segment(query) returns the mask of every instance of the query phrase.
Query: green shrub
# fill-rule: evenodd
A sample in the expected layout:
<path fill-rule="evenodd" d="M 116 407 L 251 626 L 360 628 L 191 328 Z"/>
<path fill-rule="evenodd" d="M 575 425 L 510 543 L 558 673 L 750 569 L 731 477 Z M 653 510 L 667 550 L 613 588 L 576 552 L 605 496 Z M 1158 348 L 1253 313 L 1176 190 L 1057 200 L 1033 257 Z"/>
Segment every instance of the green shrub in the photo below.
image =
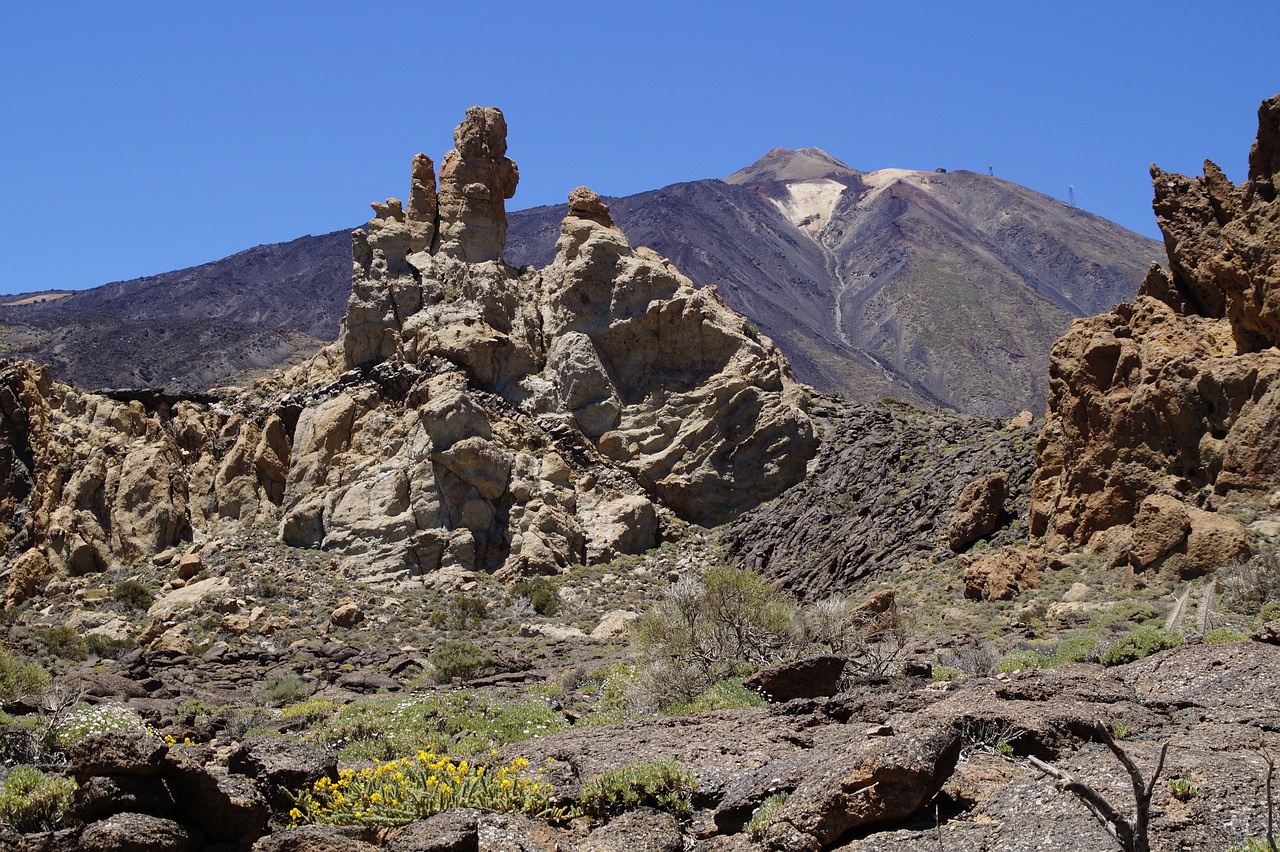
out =
<path fill-rule="evenodd" d="M 50 675 L 38 664 L 24 661 L 5 648 L 0 647 L 0 703 L 7 703 L 26 695 L 42 696 L 48 693 L 52 683 Z"/>
<path fill-rule="evenodd" d="M 325 698 L 316 698 L 290 704 L 282 708 L 280 712 L 281 717 L 286 719 L 301 718 L 308 725 L 313 725 L 331 718 L 340 707 L 337 703 Z"/>
<path fill-rule="evenodd" d="M 1014 650 L 1002 657 L 997 666 L 999 672 L 1011 672 L 1021 670 L 1026 670 L 1048 668 L 1054 665 L 1057 660 L 1032 650 Z"/>
<path fill-rule="evenodd" d="M 950 682 L 964 679 L 966 675 L 963 671 L 955 667 L 942 664 L 934 664 L 932 667 L 932 679 L 936 681 L 941 681 Z"/>
<path fill-rule="evenodd" d="M 137 646 L 136 641 L 129 637 L 114 638 L 98 633 L 89 633 L 84 636 L 84 648 L 88 655 L 104 659 L 117 659 Z"/>
<path fill-rule="evenodd" d="M 274 706 L 281 706 L 299 701 L 307 695 L 306 685 L 297 674 L 290 672 L 278 672 L 268 676 L 264 681 L 258 692 L 258 699 L 264 703 Z"/>
<path fill-rule="evenodd" d="M 1058 664 L 1077 662 L 1097 662 L 1099 655 L 1099 633 L 1086 633 L 1060 640 L 1054 656 Z"/>
<path fill-rule="evenodd" d="M 1190 782 L 1183 778 L 1173 778 L 1168 781 L 1169 790 L 1172 796 L 1180 801 L 1185 802 L 1189 801 L 1198 795 L 1198 791 Z"/>
<path fill-rule="evenodd" d="M 744 664 L 749 668 L 770 662 L 796 649 L 801 637 L 795 603 L 749 570 L 717 565 L 701 579 L 686 577 L 666 589 L 663 600 L 636 622 L 632 637 L 646 672 L 656 673 L 649 685 L 653 700 L 661 707 L 680 700 L 690 700 L 715 683 L 736 673 Z"/>
<path fill-rule="evenodd" d="M 537 613 L 544 616 L 554 616 L 558 611 L 560 602 L 556 586 L 552 581 L 542 577 L 537 577 L 517 583 L 513 589 L 516 593 L 527 598 Z"/>
<path fill-rule="evenodd" d="M 154 595 L 144 584 L 136 580 L 127 579 L 119 582 L 115 585 L 112 594 L 113 599 L 135 609 L 144 610 L 151 606 L 154 600 Z"/>
<path fill-rule="evenodd" d="M 448 683 L 457 678 L 465 681 L 496 665 L 498 659 L 490 652 L 464 640 L 451 640 L 444 643 L 429 655 L 428 660 L 431 664 L 436 683 Z"/>
<path fill-rule="evenodd" d="M 51 830 L 58 826 L 75 790 L 75 784 L 71 779 L 55 776 L 47 776 L 35 767 L 21 766 L 14 769 L 5 780 L 0 790 L 0 820 L 22 833 Z"/>
<path fill-rule="evenodd" d="M 452 602 L 452 622 L 455 628 L 464 629 L 482 623 L 488 616 L 488 604 L 482 597 L 459 595 Z"/>
<path fill-rule="evenodd" d="M 579 805 L 588 816 L 603 818 L 641 807 L 649 807 L 680 814 L 689 813 L 692 809 L 692 794 L 697 788 L 697 779 L 673 759 L 656 762 L 635 762 L 615 770 L 609 770 L 583 784 L 579 794 Z"/>
<path fill-rule="evenodd" d="M 1102 655 L 1100 660 L 1104 666 L 1113 666 L 1131 662 L 1144 658 L 1158 651 L 1176 647 L 1185 643 L 1183 637 L 1179 634 L 1156 627 L 1143 625 L 1134 627 L 1127 633 L 1109 645 Z"/>
<path fill-rule="evenodd" d="M 744 686 L 740 678 L 729 678 L 716 683 L 706 690 L 688 701 L 674 703 L 664 709 L 664 714 L 671 716 L 682 716 L 711 711 L 765 706 L 767 702 L 760 694 Z"/>
<path fill-rule="evenodd" d="M 754 840 L 758 842 L 763 840 L 767 829 L 772 825 L 777 814 L 789 799 L 790 793 L 781 792 L 773 794 L 766 798 L 754 812 L 744 828 L 745 832 Z"/>
<path fill-rule="evenodd" d="M 183 724 L 190 725 L 198 725 L 210 720 L 216 713 L 215 708 L 207 702 L 199 699 L 191 699 L 179 706 L 175 715 L 177 720 Z"/>
<path fill-rule="evenodd" d="M 64 625 L 60 625 L 42 630 L 38 637 L 52 655 L 59 658 L 71 660 L 84 660 L 88 654 L 87 646 L 83 638 L 71 627 Z"/>
<path fill-rule="evenodd" d="M 1248 637 L 1243 633 L 1234 629 L 1225 627 L 1208 631 L 1203 636 L 1201 641 L 1205 644 L 1223 644 L 1247 641 Z"/>

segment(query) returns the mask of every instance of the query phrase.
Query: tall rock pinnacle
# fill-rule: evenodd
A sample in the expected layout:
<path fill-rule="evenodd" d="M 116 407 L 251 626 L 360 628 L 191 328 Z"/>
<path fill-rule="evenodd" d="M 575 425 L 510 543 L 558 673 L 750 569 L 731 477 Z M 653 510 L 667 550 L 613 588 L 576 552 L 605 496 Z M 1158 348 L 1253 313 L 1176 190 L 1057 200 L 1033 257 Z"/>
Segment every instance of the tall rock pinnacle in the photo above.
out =
<path fill-rule="evenodd" d="M 507 228 L 504 200 L 514 196 L 519 177 L 515 163 L 506 156 L 506 123 L 501 111 L 492 107 L 470 107 L 465 119 L 454 131 L 455 149 L 446 154 L 440 171 L 438 253 L 472 263 L 501 259 Z"/>

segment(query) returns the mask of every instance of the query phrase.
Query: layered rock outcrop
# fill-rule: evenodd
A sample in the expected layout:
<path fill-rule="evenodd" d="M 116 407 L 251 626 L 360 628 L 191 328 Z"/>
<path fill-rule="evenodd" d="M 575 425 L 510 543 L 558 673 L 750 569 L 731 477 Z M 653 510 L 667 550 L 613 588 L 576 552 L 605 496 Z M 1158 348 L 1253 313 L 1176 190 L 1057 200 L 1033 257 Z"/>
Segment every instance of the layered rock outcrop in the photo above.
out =
<path fill-rule="evenodd" d="M 456 148 L 445 156 L 437 189 L 433 161 L 421 154 L 413 159 L 409 202 L 374 203 L 374 219 L 353 234 L 353 288 L 339 341 L 303 366 L 222 401 L 108 398 L 57 385 L 35 367 L 13 364 L 3 373 L 0 513 L 11 600 L 25 598 L 51 573 L 103 570 L 232 523 L 277 524 L 284 543 L 335 552 L 354 576 L 385 580 L 449 571 L 500 570 L 510 577 L 652 548 L 673 517 L 715 524 L 774 496 L 801 478 L 817 445 L 802 395 L 783 356 L 710 288 L 698 289 L 654 251 L 631 247 L 596 194 L 583 187 L 572 192 L 553 263 L 544 270 L 514 269 L 501 261 L 506 222 L 502 201 L 514 192 L 519 172 L 506 155 L 506 125 L 498 109 L 475 107 L 454 133 Z"/>
<path fill-rule="evenodd" d="M 1244 530 L 1228 519 L 1208 512 L 1225 496 L 1266 492 L 1280 485 L 1280 316 L 1280 202 L 1276 197 L 1277 168 L 1280 164 L 1280 99 L 1277 95 L 1260 107 L 1258 137 L 1251 154 L 1248 180 L 1234 187 L 1215 164 L 1206 161 L 1204 177 L 1188 178 L 1153 169 L 1154 207 L 1167 247 L 1169 270 L 1152 266 L 1136 298 L 1106 314 L 1075 322 L 1052 350 L 1048 416 L 1039 440 L 1031 516 L 1032 534 L 1048 537 L 1054 547 L 1088 544 L 1142 570 L 1175 558 L 1184 574 L 1197 574 L 1240 556 Z M 1134 535 L 1135 522 L 1147 531 Z"/>

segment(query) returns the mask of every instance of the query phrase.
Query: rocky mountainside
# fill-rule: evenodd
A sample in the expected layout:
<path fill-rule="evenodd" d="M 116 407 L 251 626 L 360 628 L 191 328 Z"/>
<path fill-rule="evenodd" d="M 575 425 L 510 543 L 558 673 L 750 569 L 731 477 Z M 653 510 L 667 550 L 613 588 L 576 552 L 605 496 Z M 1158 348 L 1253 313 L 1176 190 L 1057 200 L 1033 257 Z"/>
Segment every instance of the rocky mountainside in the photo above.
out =
<path fill-rule="evenodd" d="M 502 263 L 506 200 L 515 191 L 517 172 L 506 154 L 502 114 L 476 108 L 454 134 L 457 148 L 444 159 L 437 192 L 433 162 L 415 157 L 408 206 L 395 199 L 373 205 L 377 217 L 353 235 L 354 270 L 349 306 L 339 340 L 290 374 L 259 382 L 254 392 L 217 398 L 127 394 L 93 395 L 51 381 L 48 369 L 21 362 L 0 371 L 4 417 L 0 443 L 0 535 L 11 603 L 28 598 L 51 576 L 110 570 L 229 526 L 268 523 L 286 544 L 338 553 L 355 576 L 386 581 L 499 569 L 509 579 L 650 549 L 676 520 L 717 524 L 798 482 L 816 446 L 803 395 L 781 354 L 707 288 L 699 289 L 651 250 L 631 248 L 596 195 L 583 187 L 573 192 L 554 261 L 546 269 L 517 271 Z"/>
<path fill-rule="evenodd" d="M 32 359 L 50 366 L 56 378 L 87 388 L 166 387 L 172 390 L 199 389 L 246 379 L 311 356 L 318 347 L 335 338 L 350 289 L 349 231 L 344 231 L 249 249 L 213 263 L 130 281 L 113 283 L 48 300 L 13 297 L 0 299 L 0 355 Z"/>
<path fill-rule="evenodd" d="M 866 402 L 892 396 L 992 416 L 1043 409 L 1047 349 L 1073 318 L 1099 312 L 1131 296 L 1158 245 L 1094 216 L 1001 179 L 964 172 L 856 171 L 817 149 L 777 150 L 728 178 L 679 184 L 609 202 L 611 214 L 634 244 L 650 246 L 679 266 L 699 287 L 714 283 L 728 304 L 749 318 L 787 353 L 801 381 Z M 251 249 L 212 264 L 88 290 L 57 300 L 10 299 L 0 303 L 0 354 L 51 364 L 55 377 L 90 388 L 156 386 L 191 390 L 241 380 L 246 372 L 297 361 L 320 341 L 333 340 L 343 315 L 350 281 L 347 231 Z M 515 266 L 551 263 L 565 209 L 559 205 L 511 213 L 505 259 Z"/>
<path fill-rule="evenodd" d="M 866 402 L 892 396 L 988 416 L 1009 416 L 1025 408 L 1042 412 L 1048 349 L 1074 318 L 1093 314 L 1131 296 L 1150 261 L 1158 257 L 1158 244 L 1088 213 L 1001 179 L 962 171 L 945 173 L 890 169 L 869 173 L 857 171 L 817 149 L 777 150 L 724 180 L 694 181 L 609 202 L 620 225 L 634 242 L 655 247 L 701 284 L 715 284 L 729 304 L 750 318 L 788 354 L 801 381 Z M 555 208 L 542 208 L 514 213 L 508 259 L 515 263 L 542 262 L 549 256 Z"/>
<path fill-rule="evenodd" d="M 748 567 L 774 579 L 796 594 L 813 600 L 865 586 L 870 578 L 891 576 L 913 563 L 947 559 L 980 539 L 987 545 L 1011 545 L 1025 540 L 1036 431 L 1030 417 L 1008 423 L 945 411 L 922 411 L 903 404 L 845 404 L 838 400 L 816 400 L 812 412 L 821 425 L 822 444 L 811 475 L 780 497 L 732 522 L 720 534 L 730 553 Z M 953 522 L 974 501 L 961 498 L 967 487 L 987 480 L 998 481 L 998 492 L 984 509 L 988 517 L 967 535 L 952 535 Z"/>
<path fill-rule="evenodd" d="M 1085 544 L 1142 573 L 1167 564 L 1192 577 L 1210 568 L 1199 554 L 1213 553 L 1217 559 L 1237 557 L 1249 547 L 1243 529 L 1212 510 L 1243 501 L 1264 500 L 1280 486 L 1280 355 L 1275 348 L 1280 342 L 1280 199 L 1280 98 L 1272 98 L 1260 107 L 1258 136 L 1250 154 L 1248 180 L 1234 187 L 1215 164 L 1206 160 L 1203 177 L 1190 179 L 1153 168 L 1154 207 L 1168 250 L 1168 270 L 1153 265 L 1134 300 L 1104 314 L 1075 323 L 1051 352 L 1049 416 L 1039 441 L 1031 514 L 1031 531 L 1057 549 Z"/>

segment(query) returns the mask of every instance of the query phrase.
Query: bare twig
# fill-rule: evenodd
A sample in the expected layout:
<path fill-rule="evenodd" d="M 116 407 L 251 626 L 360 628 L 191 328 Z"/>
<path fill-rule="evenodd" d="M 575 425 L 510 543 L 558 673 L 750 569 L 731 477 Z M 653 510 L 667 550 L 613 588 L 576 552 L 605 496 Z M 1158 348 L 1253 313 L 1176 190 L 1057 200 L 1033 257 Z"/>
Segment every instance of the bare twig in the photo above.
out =
<path fill-rule="evenodd" d="M 1057 780 L 1059 787 L 1077 796 L 1120 844 L 1126 852 L 1150 852 L 1149 835 L 1150 804 L 1157 780 L 1162 772 L 1169 743 L 1162 744 L 1156 766 L 1149 780 L 1143 778 L 1141 772 L 1129 756 L 1116 742 L 1110 731 L 1100 723 L 1096 723 L 1095 733 L 1116 757 L 1130 776 L 1135 800 L 1135 819 L 1130 822 L 1096 790 L 1065 771 L 1034 757 L 1029 757 L 1028 761 L 1043 773 Z"/>

